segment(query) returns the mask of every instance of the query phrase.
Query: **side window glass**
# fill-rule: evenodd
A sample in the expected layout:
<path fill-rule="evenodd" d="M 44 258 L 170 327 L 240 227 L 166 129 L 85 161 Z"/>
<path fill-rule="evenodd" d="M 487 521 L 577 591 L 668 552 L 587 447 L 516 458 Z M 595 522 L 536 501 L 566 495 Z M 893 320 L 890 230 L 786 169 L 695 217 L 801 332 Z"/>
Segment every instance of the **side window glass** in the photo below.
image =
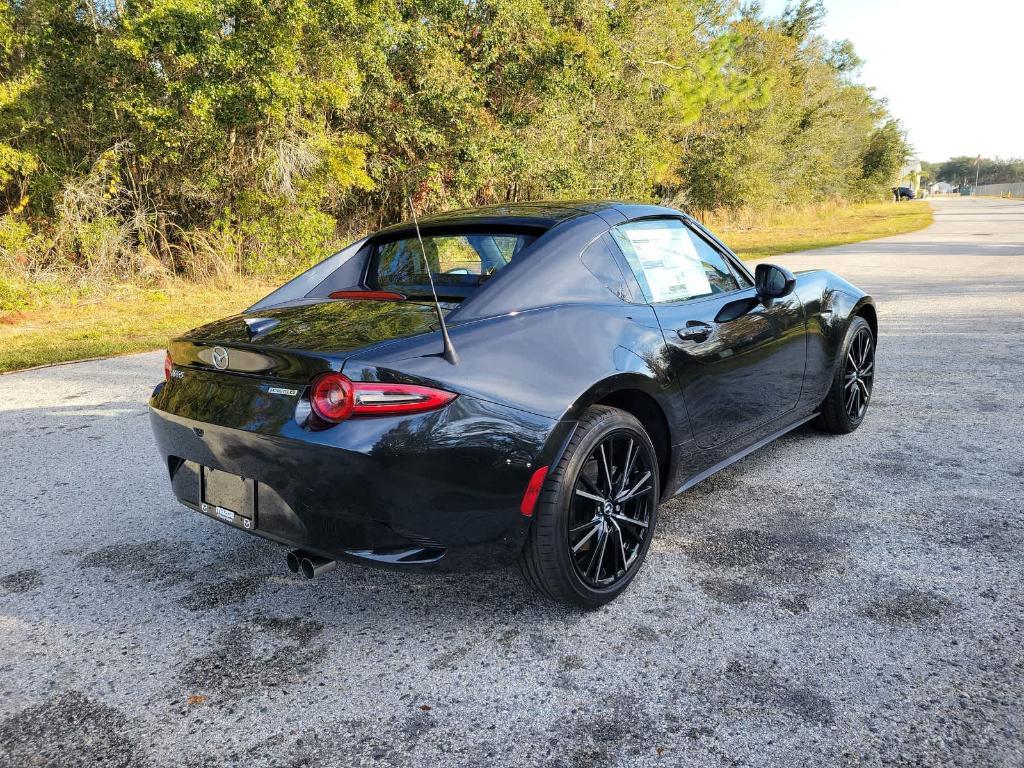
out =
<path fill-rule="evenodd" d="M 634 286 L 627 283 L 628 277 L 620 267 L 614 252 L 615 246 L 605 234 L 598 238 L 585 249 L 581 257 L 584 266 L 616 296 L 621 300 L 631 303 L 645 303 L 646 298 L 638 295 Z"/>
<path fill-rule="evenodd" d="M 749 288 L 753 286 L 753 282 L 742 269 L 736 266 L 736 264 L 726 258 L 733 275 L 737 281 L 740 288 Z M 698 222 L 693 222 L 691 225 L 696 232 L 705 239 L 713 241 L 717 240 L 705 227 Z"/>
<path fill-rule="evenodd" d="M 737 267 L 733 263 L 729 263 L 729 267 L 740 288 L 749 288 L 753 286 L 752 281 Z"/>
<path fill-rule="evenodd" d="M 629 223 L 613 229 L 613 234 L 622 249 L 646 296 L 652 303 L 675 302 L 737 290 L 740 285 L 724 257 L 679 220 L 665 219 Z"/>

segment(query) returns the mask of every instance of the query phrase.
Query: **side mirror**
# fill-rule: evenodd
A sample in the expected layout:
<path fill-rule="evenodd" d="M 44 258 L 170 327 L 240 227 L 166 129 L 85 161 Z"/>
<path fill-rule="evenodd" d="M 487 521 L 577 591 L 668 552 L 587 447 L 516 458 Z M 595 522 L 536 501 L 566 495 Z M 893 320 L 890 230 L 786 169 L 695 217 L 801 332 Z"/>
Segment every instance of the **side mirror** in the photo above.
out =
<path fill-rule="evenodd" d="M 758 294 L 761 298 L 770 299 L 781 298 L 791 293 L 795 289 L 796 277 L 788 270 L 777 265 L 761 263 L 756 266 L 755 275 L 755 287 Z"/>

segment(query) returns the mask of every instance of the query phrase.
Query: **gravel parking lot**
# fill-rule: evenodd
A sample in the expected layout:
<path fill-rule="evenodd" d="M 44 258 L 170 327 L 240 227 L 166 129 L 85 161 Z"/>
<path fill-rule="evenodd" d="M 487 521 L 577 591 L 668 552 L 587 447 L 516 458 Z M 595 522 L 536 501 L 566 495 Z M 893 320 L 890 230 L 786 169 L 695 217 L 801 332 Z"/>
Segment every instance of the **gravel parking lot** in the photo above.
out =
<path fill-rule="evenodd" d="M 831 437 L 803 428 L 663 506 L 657 537 L 644 570 L 624 597 L 596 613 L 577 613 L 534 598 L 511 571 L 460 576 L 384 572 L 346 565 L 312 583 L 286 573 L 283 550 L 177 506 L 152 444 L 144 400 L 161 374 L 162 352 L 63 366 L 0 377 L 0 511 L 4 531 L 0 570 L 0 765 L 239 766 L 509 766 L 930 765 L 1019 766 L 1024 764 L 1024 601 L 1020 598 L 1024 542 L 1024 202 L 956 198 L 935 202 L 936 224 L 923 232 L 775 260 L 796 269 L 825 265 L 876 294 L 881 330 L 875 398 L 864 426 L 850 437 Z"/>

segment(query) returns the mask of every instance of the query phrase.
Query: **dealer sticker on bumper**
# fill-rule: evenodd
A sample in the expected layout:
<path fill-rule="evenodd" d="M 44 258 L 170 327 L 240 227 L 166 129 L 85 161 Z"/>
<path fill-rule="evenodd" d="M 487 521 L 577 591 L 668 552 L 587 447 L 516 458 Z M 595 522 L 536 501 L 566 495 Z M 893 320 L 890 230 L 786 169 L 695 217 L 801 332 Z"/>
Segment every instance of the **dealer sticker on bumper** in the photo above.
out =
<path fill-rule="evenodd" d="M 211 505 L 204 502 L 199 506 L 204 513 L 211 514 L 211 509 L 214 516 L 224 521 L 234 524 L 241 524 L 245 529 L 250 530 L 253 528 L 253 520 L 224 507 Z"/>

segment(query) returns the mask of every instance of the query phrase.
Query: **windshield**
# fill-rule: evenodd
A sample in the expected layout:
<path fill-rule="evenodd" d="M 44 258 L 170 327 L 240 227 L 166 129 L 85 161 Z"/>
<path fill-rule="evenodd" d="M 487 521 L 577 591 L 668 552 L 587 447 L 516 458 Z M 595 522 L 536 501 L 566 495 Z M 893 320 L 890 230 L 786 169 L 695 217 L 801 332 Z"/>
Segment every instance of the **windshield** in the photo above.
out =
<path fill-rule="evenodd" d="M 428 263 L 439 296 L 451 299 L 464 298 L 510 262 L 536 239 L 536 235 L 510 232 L 478 232 L 449 234 L 424 234 L 422 250 L 416 236 L 377 244 L 371 261 L 368 282 L 373 289 L 395 291 L 411 297 L 429 297 L 431 293 L 427 271 Z"/>

